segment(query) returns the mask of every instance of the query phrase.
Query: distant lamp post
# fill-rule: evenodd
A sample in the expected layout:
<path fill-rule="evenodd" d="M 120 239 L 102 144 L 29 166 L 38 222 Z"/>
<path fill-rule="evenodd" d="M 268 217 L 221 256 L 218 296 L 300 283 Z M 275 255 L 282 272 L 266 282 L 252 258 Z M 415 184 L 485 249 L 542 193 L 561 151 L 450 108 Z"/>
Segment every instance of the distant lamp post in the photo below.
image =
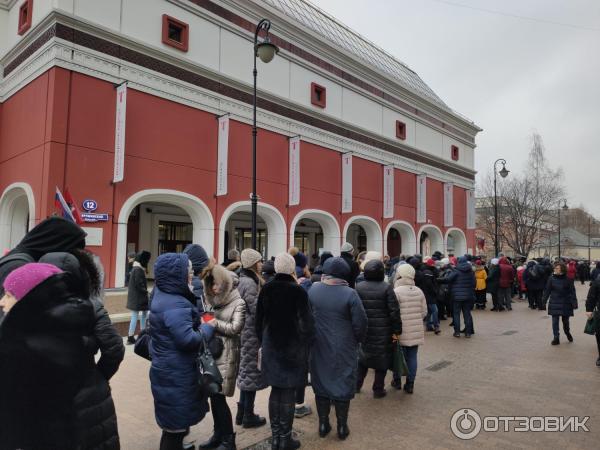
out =
<path fill-rule="evenodd" d="M 277 46 L 271 43 L 269 37 L 269 31 L 272 23 L 266 19 L 262 19 L 257 25 L 254 37 L 254 44 L 253 93 L 253 120 L 252 135 L 253 139 L 252 144 L 252 183 L 251 206 L 251 228 L 252 248 L 257 250 L 257 207 L 258 199 L 256 185 L 257 178 L 256 171 L 257 164 L 256 159 L 257 135 L 257 56 L 262 62 L 267 63 L 271 62 L 279 50 Z M 258 42 L 258 37 L 261 30 L 265 30 L 265 36 L 263 42 Z"/>
<path fill-rule="evenodd" d="M 559 201 L 558 214 L 558 257 L 560 262 L 561 256 L 561 218 L 560 220 L 561 213 L 561 209 L 563 210 L 567 210 L 568 208 L 566 200 L 567 199 L 563 199 Z M 562 201 L 563 205 L 561 207 L 561 203 Z"/>
<path fill-rule="evenodd" d="M 494 164 L 494 205 L 495 227 L 494 239 L 495 251 L 495 256 L 497 257 L 499 253 L 498 226 L 498 210 L 497 187 L 497 174 L 499 173 L 502 178 L 506 178 L 510 172 L 505 168 L 506 163 L 506 159 L 497 159 Z M 502 165 L 502 169 L 498 172 L 497 166 L 500 162 Z"/>

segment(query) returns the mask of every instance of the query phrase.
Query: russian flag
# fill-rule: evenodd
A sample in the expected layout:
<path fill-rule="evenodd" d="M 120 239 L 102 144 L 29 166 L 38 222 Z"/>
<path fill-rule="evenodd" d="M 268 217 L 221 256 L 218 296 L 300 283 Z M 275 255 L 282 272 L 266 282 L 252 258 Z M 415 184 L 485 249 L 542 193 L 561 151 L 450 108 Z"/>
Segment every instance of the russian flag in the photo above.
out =
<path fill-rule="evenodd" d="M 56 187 L 55 200 L 55 206 L 59 211 L 62 217 L 75 223 L 77 223 L 72 213 L 71 209 L 67 203 L 61 192 L 58 187 Z"/>

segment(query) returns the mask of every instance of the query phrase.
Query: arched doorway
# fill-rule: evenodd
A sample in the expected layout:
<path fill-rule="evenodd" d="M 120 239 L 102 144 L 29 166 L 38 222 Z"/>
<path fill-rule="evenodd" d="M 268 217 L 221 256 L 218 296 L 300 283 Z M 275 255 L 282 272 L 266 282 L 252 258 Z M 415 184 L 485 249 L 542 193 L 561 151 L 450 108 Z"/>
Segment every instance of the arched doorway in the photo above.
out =
<path fill-rule="evenodd" d="M 466 237 L 463 231 L 457 228 L 452 228 L 446 231 L 446 248 L 448 254 L 453 254 L 456 256 L 464 256 L 467 252 L 467 246 Z"/>
<path fill-rule="evenodd" d="M 367 251 L 375 251 L 382 252 L 382 235 L 380 226 L 375 220 L 367 216 L 354 216 L 347 221 L 344 230 L 344 236 L 345 240 L 353 245 L 356 252 Z"/>
<path fill-rule="evenodd" d="M 304 247 L 304 252 L 308 251 L 307 256 L 314 254 L 318 254 L 321 249 L 329 251 L 335 255 L 339 255 L 340 245 L 340 235 L 338 223 L 332 215 L 324 211 L 316 210 L 304 210 L 297 214 L 291 223 L 290 232 L 290 244 L 302 249 Z"/>
<path fill-rule="evenodd" d="M 4 191 L 0 199 L 0 252 L 15 247 L 35 223 L 35 202 L 32 189 L 27 183 L 15 183 L 8 186 Z"/>
<path fill-rule="evenodd" d="M 249 201 L 233 203 L 224 211 L 220 221 L 219 232 L 219 245 L 218 258 L 222 260 L 230 249 L 236 248 L 240 251 L 251 246 L 251 205 Z M 280 212 L 273 206 L 259 202 L 257 212 L 257 247 L 265 259 L 286 251 L 287 236 L 285 220 Z"/>
<path fill-rule="evenodd" d="M 209 209 L 201 200 L 190 194 L 178 191 L 157 189 L 141 191 L 135 194 L 125 201 L 119 212 L 117 230 L 117 251 L 115 269 L 115 286 L 123 286 L 127 252 L 147 250 L 153 254 L 149 268 L 150 277 L 152 275 L 152 264 L 159 254 L 170 252 L 180 252 L 190 242 L 202 245 L 210 256 L 213 250 L 214 222 Z"/>
<path fill-rule="evenodd" d="M 419 244 L 418 251 L 423 256 L 431 256 L 434 252 L 438 251 L 445 254 L 444 242 L 442 234 L 440 229 L 433 225 L 426 225 L 420 229 L 417 241 Z"/>
<path fill-rule="evenodd" d="M 386 252 L 392 259 L 401 255 L 412 255 L 416 250 L 416 243 L 415 232 L 411 225 L 406 222 L 400 221 L 394 221 L 387 225 L 385 236 L 386 234 Z"/>

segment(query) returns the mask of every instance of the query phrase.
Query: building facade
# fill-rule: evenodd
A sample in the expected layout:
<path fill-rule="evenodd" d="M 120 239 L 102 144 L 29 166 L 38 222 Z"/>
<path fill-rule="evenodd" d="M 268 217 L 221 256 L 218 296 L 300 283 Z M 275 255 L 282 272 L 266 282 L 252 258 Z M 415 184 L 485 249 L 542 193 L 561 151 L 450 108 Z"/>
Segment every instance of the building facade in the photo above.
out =
<path fill-rule="evenodd" d="M 55 212 L 54 199 L 56 188 L 69 191 L 79 206 L 101 221 L 87 223 L 88 247 L 102 258 L 109 288 L 123 285 L 127 252 L 147 249 L 155 256 L 166 251 L 180 251 L 189 241 L 201 244 L 220 261 L 228 249 L 249 247 L 252 170 L 252 79 L 254 30 L 261 17 L 272 20 L 270 40 L 279 47 L 279 53 L 268 65 L 258 61 L 258 160 L 257 173 L 259 249 L 269 257 L 295 244 L 311 256 L 323 248 L 338 253 L 342 241 L 349 240 L 360 250 L 377 250 L 388 254 L 448 252 L 459 254 L 474 251 L 474 148 L 478 126 L 449 108 L 412 70 L 304 0 L 17 0 L 0 0 L 0 246 L 12 248 L 29 228 Z M 117 119 L 118 92 L 127 96 Z M 120 132 L 125 134 L 123 147 L 118 145 Z"/>

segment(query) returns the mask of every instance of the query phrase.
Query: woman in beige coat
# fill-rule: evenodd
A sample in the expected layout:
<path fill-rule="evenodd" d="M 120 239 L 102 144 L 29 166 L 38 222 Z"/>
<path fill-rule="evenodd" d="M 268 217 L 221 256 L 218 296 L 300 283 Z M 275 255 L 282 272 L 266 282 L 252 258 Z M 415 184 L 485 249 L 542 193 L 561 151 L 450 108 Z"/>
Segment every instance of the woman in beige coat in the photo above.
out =
<path fill-rule="evenodd" d="M 214 421 L 214 434 L 208 441 L 199 445 L 199 448 L 216 448 L 220 450 L 235 449 L 235 437 L 231 412 L 226 401 L 226 397 L 233 397 L 240 360 L 240 335 L 245 323 L 246 306 L 237 289 L 238 276 L 221 266 L 211 264 L 204 270 L 203 277 L 207 313 L 214 314 L 214 318 L 206 323 L 215 327 L 215 336 L 223 341 L 223 352 L 216 360 L 217 366 L 223 378 L 222 392 L 210 396 L 211 408 Z"/>
<path fill-rule="evenodd" d="M 402 333 L 399 337 L 399 341 L 401 345 L 407 364 L 409 373 L 404 388 L 405 392 L 412 394 L 417 370 L 417 356 L 418 346 L 424 344 L 424 327 L 423 320 L 427 313 L 427 305 L 425 296 L 421 289 L 415 286 L 414 278 L 415 276 L 415 269 L 409 264 L 403 264 L 398 267 L 396 274 L 395 288 L 394 291 L 400 307 L 400 315 L 402 318 Z M 392 384 L 396 389 L 401 389 L 401 377 L 395 378 Z"/>

